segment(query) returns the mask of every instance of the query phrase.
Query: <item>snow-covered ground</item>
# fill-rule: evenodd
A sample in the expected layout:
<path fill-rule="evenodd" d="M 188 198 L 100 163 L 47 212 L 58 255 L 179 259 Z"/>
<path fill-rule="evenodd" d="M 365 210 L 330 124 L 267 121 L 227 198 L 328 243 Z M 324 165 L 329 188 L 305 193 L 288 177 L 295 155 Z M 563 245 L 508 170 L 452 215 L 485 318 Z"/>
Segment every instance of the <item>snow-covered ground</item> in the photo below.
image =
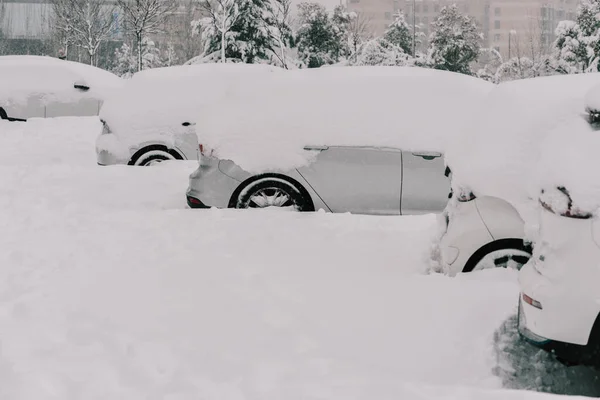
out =
<path fill-rule="evenodd" d="M 0 399 L 60 399 L 165 399 L 281 400 L 306 399 L 356 400 L 405 399 L 540 399 L 550 395 L 502 389 L 522 388 L 574 394 L 600 395 L 600 385 L 592 370 L 562 367 L 545 354 L 518 341 L 514 324 L 518 289 L 515 273 L 503 270 L 487 271 L 452 278 L 427 273 L 430 240 L 435 233 L 435 216 L 380 217 L 260 210 L 186 210 L 184 193 L 195 162 L 173 162 L 154 167 L 95 166 L 94 142 L 101 123 L 92 119 L 33 120 L 19 124 L 0 123 Z"/>

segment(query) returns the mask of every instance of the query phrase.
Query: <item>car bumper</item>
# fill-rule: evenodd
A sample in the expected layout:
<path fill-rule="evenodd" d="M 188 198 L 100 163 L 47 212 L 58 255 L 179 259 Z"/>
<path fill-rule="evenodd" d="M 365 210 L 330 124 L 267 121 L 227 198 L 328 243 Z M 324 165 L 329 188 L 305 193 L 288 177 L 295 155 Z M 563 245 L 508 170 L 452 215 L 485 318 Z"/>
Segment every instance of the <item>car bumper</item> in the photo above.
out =
<path fill-rule="evenodd" d="M 104 166 L 109 165 L 128 164 L 131 157 L 131 155 L 127 147 L 120 141 L 116 135 L 112 134 L 101 134 L 96 141 L 96 145 L 97 163 Z"/>
<path fill-rule="evenodd" d="M 228 208 L 233 194 L 241 182 L 223 173 L 219 165 L 225 161 L 214 158 L 201 157 L 200 163 L 198 169 L 191 174 L 189 178 L 189 185 L 186 194 L 188 205 L 192 208 L 208 208 L 212 207 L 223 208 Z"/>
<path fill-rule="evenodd" d="M 522 293 L 520 295 L 518 317 L 518 330 L 521 337 L 530 343 L 554 354 L 563 361 L 573 364 L 581 364 L 596 365 L 600 364 L 600 347 L 596 340 L 590 339 L 594 337 L 592 330 L 597 314 L 593 310 L 587 311 L 585 305 L 589 302 L 582 297 L 570 295 L 571 291 L 556 286 L 534 268 L 535 261 L 533 260 L 522 268 L 519 274 L 519 279 Z M 535 307 L 523 301 L 523 294 L 539 302 L 542 308 Z"/>

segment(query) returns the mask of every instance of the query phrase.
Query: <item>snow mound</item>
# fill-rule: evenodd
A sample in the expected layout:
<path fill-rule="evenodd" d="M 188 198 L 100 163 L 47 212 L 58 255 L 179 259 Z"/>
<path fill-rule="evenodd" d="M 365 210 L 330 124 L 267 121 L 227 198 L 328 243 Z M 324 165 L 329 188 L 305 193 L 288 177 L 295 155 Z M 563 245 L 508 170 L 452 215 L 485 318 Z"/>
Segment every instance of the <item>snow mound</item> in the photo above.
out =
<path fill-rule="evenodd" d="M 0 94 L 0 102 L 9 103 L 20 103 L 26 101 L 31 95 L 38 95 L 43 102 L 60 101 L 73 101 L 82 97 L 90 97 L 102 99 L 108 96 L 123 84 L 123 80 L 110 72 L 85 64 L 61 60 L 56 58 L 40 56 L 0 56 L 0 86 L 2 90 Z M 86 84 L 91 88 L 86 93 L 74 89 L 74 84 L 79 81 Z"/>
<path fill-rule="evenodd" d="M 197 131 L 200 142 L 215 150 L 220 158 L 232 160 L 248 172 L 263 172 L 267 170 L 287 170 L 309 164 L 314 154 L 303 149 L 308 145 L 365 146 L 390 147 L 408 150 L 444 151 L 448 142 L 460 135 L 475 106 L 480 103 L 493 87 L 490 83 L 468 76 L 430 69 L 391 67 L 342 67 L 307 70 L 296 70 L 272 75 L 270 80 L 246 82 L 232 91 L 227 90 L 221 98 L 198 110 Z"/>
<path fill-rule="evenodd" d="M 453 187 L 469 187 L 478 195 L 496 196 L 511 202 L 518 207 L 533 198 L 537 198 L 541 184 L 558 183 L 566 184 L 577 175 L 570 168 L 581 163 L 568 164 L 579 158 L 577 153 L 587 140 L 597 140 L 589 135 L 589 127 L 581 116 L 585 111 L 585 94 L 600 82 L 600 73 L 536 78 L 504 83 L 497 86 L 475 112 L 475 118 L 462 140 L 454 142 L 448 149 L 445 160 L 453 171 Z"/>
<path fill-rule="evenodd" d="M 173 126 L 179 126 L 184 122 L 193 122 L 199 111 L 211 103 L 215 102 L 246 81 L 254 81 L 261 77 L 266 77 L 283 70 L 272 66 L 240 64 L 203 64 L 199 65 L 177 66 L 153 69 L 137 73 L 124 85 L 123 89 L 117 92 L 105 102 L 100 114 L 101 118 L 107 121 L 112 131 L 124 135 L 140 133 L 147 134 L 160 134 L 172 132 Z"/>

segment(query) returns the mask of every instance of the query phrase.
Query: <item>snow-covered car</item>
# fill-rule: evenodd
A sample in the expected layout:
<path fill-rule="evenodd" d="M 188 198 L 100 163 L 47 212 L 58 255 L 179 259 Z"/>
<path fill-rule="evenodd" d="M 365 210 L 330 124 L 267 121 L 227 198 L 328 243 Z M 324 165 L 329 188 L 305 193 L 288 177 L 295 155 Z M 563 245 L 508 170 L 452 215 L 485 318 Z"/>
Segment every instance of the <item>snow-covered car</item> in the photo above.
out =
<path fill-rule="evenodd" d="M 341 67 L 313 70 L 288 71 L 258 85 L 250 85 L 206 109 L 199 115 L 197 128 L 201 144 L 200 166 L 191 174 L 187 196 L 188 205 L 193 208 L 244 208 L 287 207 L 301 211 L 319 210 L 386 215 L 436 213 L 443 209 L 448 199 L 449 187 L 443 155 L 446 142 L 457 136 L 470 116 L 470 110 L 485 97 L 493 86 L 487 82 L 455 73 L 415 68 L 381 67 Z M 223 110 L 235 117 L 226 118 Z"/>
<path fill-rule="evenodd" d="M 439 251 L 434 253 L 439 269 L 451 275 L 497 266 L 519 268 L 531 257 L 532 250 L 528 236 L 529 227 L 524 220 L 531 211 L 535 194 L 530 191 L 531 172 L 540 155 L 540 144 L 551 130 L 571 115 L 583 112 L 585 95 L 589 89 L 600 82 L 600 73 L 588 74 L 536 78 L 504 83 L 497 86 L 474 112 L 475 119 L 463 138 L 451 144 L 447 152 L 447 162 L 452 171 L 452 186 L 454 194 L 440 218 Z"/>
<path fill-rule="evenodd" d="M 104 100 L 113 90 L 118 89 L 123 83 L 122 79 L 111 73 L 92 66 L 50 57 L 34 56 L 0 56 L 0 119 L 7 119 L 13 121 L 21 121 L 30 118 L 43 118 L 67 116 L 97 116 Z"/>
<path fill-rule="evenodd" d="M 167 160 L 198 160 L 198 142 L 194 125 L 195 118 L 202 109 L 215 102 L 246 81 L 258 81 L 285 70 L 265 65 L 231 64 L 200 64 L 196 65 L 159 68 L 136 73 L 124 86 L 105 102 L 100 114 L 104 128 L 96 143 L 97 161 L 100 165 L 124 164 L 146 166 Z"/>
<path fill-rule="evenodd" d="M 519 303 L 519 331 L 526 340 L 554 353 L 558 359 L 570 364 L 586 364 L 600 366 L 600 221 L 598 215 L 600 204 L 600 163 L 597 156 L 600 140 L 598 129 L 600 110 L 600 86 L 592 92 L 587 116 L 575 115 L 559 127 L 542 147 L 543 155 L 536 170 L 537 186 L 539 190 L 538 203 L 538 228 L 534 236 L 534 257 L 520 270 L 519 277 L 521 292 Z"/>

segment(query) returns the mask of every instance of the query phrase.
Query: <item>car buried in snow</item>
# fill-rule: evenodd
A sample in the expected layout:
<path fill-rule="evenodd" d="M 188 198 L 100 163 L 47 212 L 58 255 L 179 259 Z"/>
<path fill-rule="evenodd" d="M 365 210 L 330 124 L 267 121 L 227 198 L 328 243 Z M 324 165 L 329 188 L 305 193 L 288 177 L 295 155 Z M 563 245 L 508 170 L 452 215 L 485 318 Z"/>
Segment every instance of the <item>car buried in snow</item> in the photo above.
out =
<path fill-rule="evenodd" d="M 575 115 L 557 128 L 544 147 L 538 179 L 538 228 L 535 235 L 533 258 L 519 272 L 520 289 L 518 329 L 522 337 L 529 342 L 553 353 L 558 360 L 570 365 L 582 364 L 600 367 L 600 224 L 598 213 L 600 206 L 600 165 L 596 152 L 600 144 L 599 130 L 600 100 L 600 85 L 590 92 L 586 99 L 587 115 Z"/>
<path fill-rule="evenodd" d="M 343 212 L 388 215 L 435 213 L 443 209 L 448 199 L 449 183 L 445 175 L 444 150 L 445 142 L 456 136 L 469 118 L 469 111 L 491 90 L 492 85 L 482 80 L 454 73 L 416 68 L 384 67 L 334 67 L 315 70 L 288 71 L 258 85 L 250 85 L 199 113 L 196 127 L 200 142 L 200 161 L 198 169 L 191 174 L 187 194 L 188 205 L 192 208 L 253 208 L 282 207 L 300 211 L 324 210 L 336 213 Z M 227 119 L 220 110 L 226 110 L 232 117 Z"/>
<path fill-rule="evenodd" d="M 433 260 L 440 270 L 450 275 L 496 267 L 506 267 L 519 269 L 530 259 L 533 249 L 527 237 L 527 225 L 524 218 L 531 212 L 534 195 L 530 191 L 531 174 L 540 155 L 540 146 L 550 131 L 566 118 L 583 112 L 585 95 L 590 88 L 600 83 L 600 73 L 535 78 L 503 83 L 497 86 L 475 112 L 476 116 L 463 138 L 450 146 L 446 156 L 451 172 L 453 195 L 439 219 L 440 231 Z"/>
<path fill-rule="evenodd" d="M 102 165 L 114 165 L 121 164 L 137 166 L 148 166 L 168 160 L 197 160 L 199 149 L 193 121 L 199 110 L 216 101 L 246 81 L 256 81 L 268 78 L 271 74 L 282 73 L 283 69 L 266 65 L 230 64 L 196 64 L 152 69 L 136 73 L 126 83 L 123 88 L 107 99 L 100 113 L 103 129 L 96 142 L 97 164 Z"/>
<path fill-rule="evenodd" d="M 43 118 L 73 116 L 94 116 L 98 115 L 104 100 L 113 91 L 121 87 L 123 83 L 122 79 L 111 73 L 92 66 L 50 57 L 34 56 L 0 56 L 0 86 L 2 90 L 0 94 L 0 119 L 12 121 L 25 121 L 30 118 Z"/>

